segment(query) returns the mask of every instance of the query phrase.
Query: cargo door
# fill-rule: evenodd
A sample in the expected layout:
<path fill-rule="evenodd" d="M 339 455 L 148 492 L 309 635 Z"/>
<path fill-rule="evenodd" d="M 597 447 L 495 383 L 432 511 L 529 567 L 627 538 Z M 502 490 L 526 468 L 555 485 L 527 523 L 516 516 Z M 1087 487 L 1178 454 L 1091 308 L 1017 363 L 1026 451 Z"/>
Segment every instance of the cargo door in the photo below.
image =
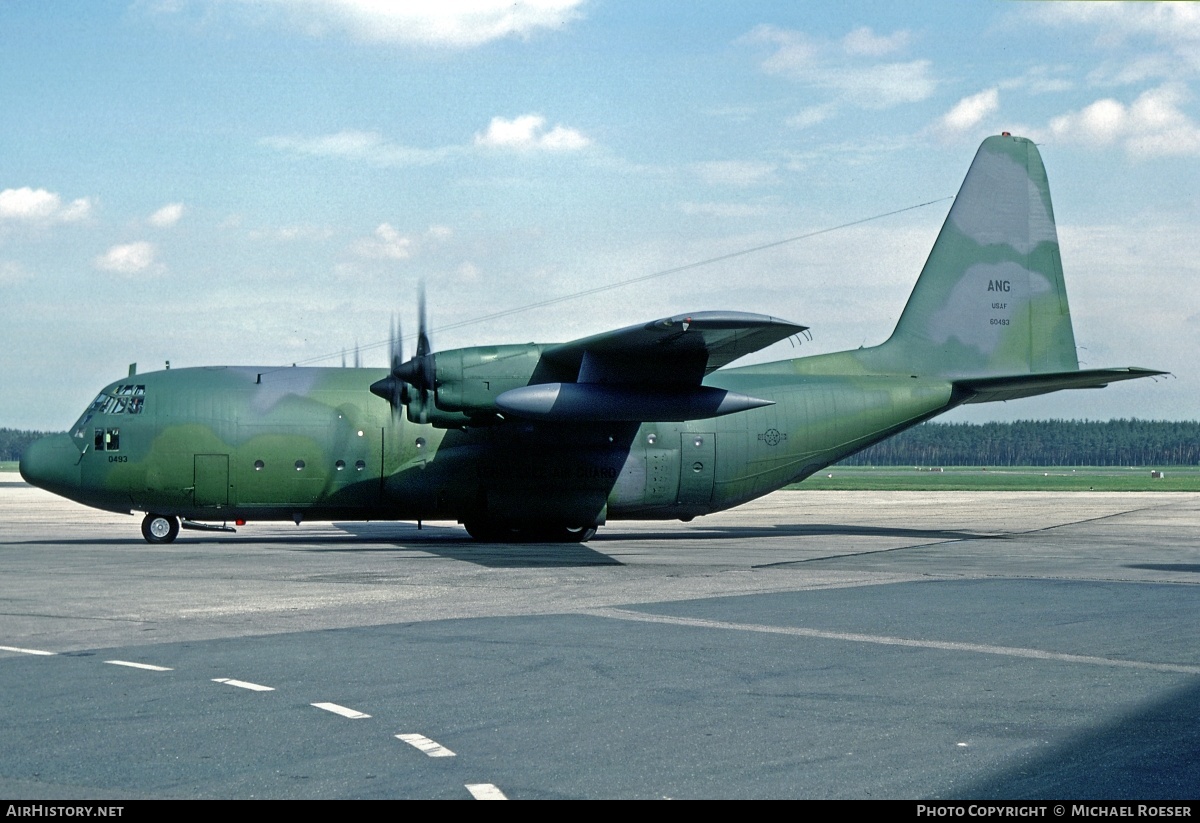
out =
<path fill-rule="evenodd" d="M 708 504 L 711 500 L 714 486 L 715 472 L 715 432 L 682 432 L 681 437 L 679 494 L 678 502 L 682 504 Z"/>

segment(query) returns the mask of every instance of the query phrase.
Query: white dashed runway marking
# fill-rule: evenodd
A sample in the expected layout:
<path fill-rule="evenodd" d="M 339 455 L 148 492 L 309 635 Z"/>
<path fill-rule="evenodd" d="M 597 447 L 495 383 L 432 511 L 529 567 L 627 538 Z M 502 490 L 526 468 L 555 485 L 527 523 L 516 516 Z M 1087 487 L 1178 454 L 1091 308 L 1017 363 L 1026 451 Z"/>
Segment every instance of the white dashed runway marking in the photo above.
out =
<path fill-rule="evenodd" d="M 55 652 L 31 649 L 16 647 L 0 646 L 0 651 L 6 651 L 23 654 L 47 656 L 53 656 L 57 654 Z"/>
<path fill-rule="evenodd" d="M 170 668 L 149 664 L 118 660 L 109 660 L 104 662 L 109 664 L 157 672 L 166 672 L 173 670 Z"/>
<path fill-rule="evenodd" d="M 319 703 L 311 703 L 312 706 L 352 719 L 358 719 L 369 718 L 370 715 L 337 704 L 325 702 Z"/>
<path fill-rule="evenodd" d="M 431 757 L 449 757 L 456 756 L 454 752 L 423 735 L 417 734 L 396 734 L 396 738 L 416 748 Z"/>
<path fill-rule="evenodd" d="M 508 799 L 499 788 L 492 784 L 488 783 L 483 783 L 479 784 L 466 784 L 467 789 L 476 800 L 506 800 Z"/>
<path fill-rule="evenodd" d="M 213 682 L 221 683 L 253 691 L 274 691 L 274 688 L 266 686 L 228 678 L 214 678 Z"/>

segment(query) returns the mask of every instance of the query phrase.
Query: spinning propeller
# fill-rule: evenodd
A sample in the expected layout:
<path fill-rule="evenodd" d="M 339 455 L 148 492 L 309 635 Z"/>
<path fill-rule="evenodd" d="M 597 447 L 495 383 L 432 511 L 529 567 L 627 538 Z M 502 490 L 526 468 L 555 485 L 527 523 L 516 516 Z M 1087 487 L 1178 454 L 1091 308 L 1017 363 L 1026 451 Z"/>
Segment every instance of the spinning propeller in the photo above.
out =
<path fill-rule="evenodd" d="M 436 385 L 435 356 L 432 352 L 427 330 L 424 286 L 422 283 L 419 293 L 419 325 L 417 339 L 416 353 L 410 360 L 404 361 L 402 337 L 398 321 L 394 325 L 391 333 L 390 344 L 392 354 L 391 371 L 389 375 L 371 385 L 370 390 L 390 403 L 394 412 L 398 413 L 401 405 L 407 406 L 409 419 L 414 422 L 427 423 Z"/>

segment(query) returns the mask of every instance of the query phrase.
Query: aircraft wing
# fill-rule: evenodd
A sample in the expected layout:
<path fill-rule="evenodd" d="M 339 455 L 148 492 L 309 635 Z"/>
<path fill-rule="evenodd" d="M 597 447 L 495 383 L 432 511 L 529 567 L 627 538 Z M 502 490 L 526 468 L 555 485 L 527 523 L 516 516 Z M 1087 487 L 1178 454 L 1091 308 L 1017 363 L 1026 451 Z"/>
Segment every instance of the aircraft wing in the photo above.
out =
<path fill-rule="evenodd" d="M 712 311 L 675 316 L 547 347 L 543 352 L 543 359 L 568 372 L 575 371 L 577 383 L 616 383 L 645 382 L 697 384 L 709 373 L 743 356 L 804 331 L 807 327 L 769 316 L 749 313 Z"/>
<path fill-rule="evenodd" d="M 700 384 L 706 375 L 738 358 L 808 329 L 770 316 L 737 312 L 702 312 L 671 317 L 544 348 L 536 383 L 500 394 L 496 404 L 508 413 L 543 420 L 608 422 L 649 420 L 676 421 L 710 418 L 767 405 L 773 402 Z"/>

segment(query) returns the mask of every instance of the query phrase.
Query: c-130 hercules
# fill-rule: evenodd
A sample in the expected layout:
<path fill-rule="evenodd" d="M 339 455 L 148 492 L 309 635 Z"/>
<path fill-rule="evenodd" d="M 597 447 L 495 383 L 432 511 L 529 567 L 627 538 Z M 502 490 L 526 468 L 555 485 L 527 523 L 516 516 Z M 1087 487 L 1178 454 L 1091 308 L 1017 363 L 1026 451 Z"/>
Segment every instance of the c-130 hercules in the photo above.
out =
<path fill-rule="evenodd" d="M 1141 368 L 1079 370 L 1047 180 L 1038 150 L 1031 140 L 1004 134 L 983 141 L 892 336 L 879 346 L 737 368 L 723 366 L 807 328 L 769 316 L 736 312 L 704 312 L 680 315 L 560 344 L 481 346 L 431 353 L 423 317 L 415 356 L 405 361 L 394 343 L 392 369 L 220 367 L 179 369 L 131 376 L 106 387 L 70 431 L 37 440 L 22 455 L 20 473 L 29 483 L 102 510 L 145 513 L 142 534 L 151 543 L 170 543 L 184 527 L 229 530 L 229 520 L 453 520 L 478 541 L 585 541 L 608 519 L 690 519 L 751 501 L 961 404 L 1006 400 L 1160 374 Z"/>

